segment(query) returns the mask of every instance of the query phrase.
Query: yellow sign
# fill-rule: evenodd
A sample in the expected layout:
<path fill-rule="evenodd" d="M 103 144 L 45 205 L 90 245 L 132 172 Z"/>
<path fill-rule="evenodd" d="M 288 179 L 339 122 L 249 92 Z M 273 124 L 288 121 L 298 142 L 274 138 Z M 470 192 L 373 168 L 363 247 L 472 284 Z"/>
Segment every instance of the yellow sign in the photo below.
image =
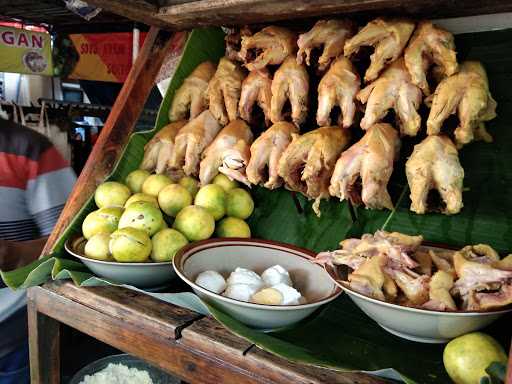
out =
<path fill-rule="evenodd" d="M 34 32 L 23 29 L 4 27 L 0 27 L 0 71 L 7 72 L 30 74 L 45 75 L 49 76 L 53 75 L 53 70 L 51 54 L 51 36 L 47 33 Z"/>

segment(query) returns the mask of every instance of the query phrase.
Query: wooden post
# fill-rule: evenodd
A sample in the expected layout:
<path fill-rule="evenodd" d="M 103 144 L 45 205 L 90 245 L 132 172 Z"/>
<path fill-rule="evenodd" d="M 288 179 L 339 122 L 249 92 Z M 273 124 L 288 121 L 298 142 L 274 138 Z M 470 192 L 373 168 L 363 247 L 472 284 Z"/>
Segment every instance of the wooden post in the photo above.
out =
<path fill-rule="evenodd" d="M 171 39 L 172 33 L 152 27 L 147 35 L 143 46 L 126 80 L 84 168 L 74 188 L 69 197 L 62 213 L 42 253 L 49 254 L 58 239 L 87 200 L 94 192 L 96 188 L 112 171 L 117 163 L 138 119 L 146 101 L 154 85 L 157 76 L 165 57 L 168 53 L 172 43 Z"/>

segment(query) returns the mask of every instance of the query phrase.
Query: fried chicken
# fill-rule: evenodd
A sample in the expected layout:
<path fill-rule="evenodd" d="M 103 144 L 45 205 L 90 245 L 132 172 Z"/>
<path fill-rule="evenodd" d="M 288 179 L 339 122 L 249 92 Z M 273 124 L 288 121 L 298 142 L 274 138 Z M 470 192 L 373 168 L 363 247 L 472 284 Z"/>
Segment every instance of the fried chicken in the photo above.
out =
<path fill-rule="evenodd" d="M 344 47 L 344 56 L 349 57 L 355 53 L 363 46 L 371 46 L 375 47 L 374 53 L 370 57 L 371 63 L 365 74 L 364 81 L 369 82 L 375 80 L 386 65 L 398 59 L 402 53 L 415 27 L 414 22 L 403 19 L 388 19 L 378 18 L 370 22 L 353 37 L 346 41 Z"/>
<path fill-rule="evenodd" d="M 188 176 L 197 176 L 199 171 L 199 164 L 202 152 L 213 140 L 221 128 L 218 122 L 209 110 L 203 112 L 198 116 L 186 124 L 178 133 L 175 138 L 175 149 L 169 165 L 173 171 L 177 171 L 182 170 Z"/>
<path fill-rule="evenodd" d="M 174 151 L 174 144 L 175 138 L 178 132 L 187 122 L 186 120 L 181 120 L 167 125 L 158 132 L 155 135 L 144 147 L 144 157 L 142 162 L 140 168 L 151 172 L 155 171 L 158 175 L 167 171 L 169 166 L 168 163 L 172 158 Z M 175 180 L 180 178 L 182 175 L 182 171 L 172 172 L 168 175 Z"/>
<path fill-rule="evenodd" d="M 429 85 L 427 81 L 427 71 L 432 64 L 437 65 L 444 76 L 450 76 L 458 71 L 458 64 L 456 58 L 455 44 L 453 35 L 449 32 L 443 29 L 433 25 L 431 21 L 422 21 L 418 26 L 405 51 L 404 56 L 405 64 L 411 76 L 412 83 L 416 85 L 422 90 L 425 95 L 430 95 Z"/>
<path fill-rule="evenodd" d="M 275 73 L 272 81 L 271 88 L 272 94 L 270 116 L 271 120 L 274 124 L 285 119 L 283 115 L 283 107 L 288 99 L 291 106 L 291 118 L 294 124 L 298 127 L 303 123 L 307 116 L 307 112 L 309 85 L 309 77 L 304 65 L 298 65 L 294 56 L 289 56 L 283 63 Z"/>
<path fill-rule="evenodd" d="M 267 69 L 263 69 L 250 72 L 248 76 L 242 81 L 241 93 L 239 105 L 239 113 L 241 118 L 248 122 L 252 122 L 252 115 L 253 107 L 256 102 L 261 109 L 265 117 L 265 123 L 268 125 L 270 121 L 270 110 L 272 94 L 271 89 L 272 80 Z"/>
<path fill-rule="evenodd" d="M 310 66 L 310 59 L 311 51 L 315 48 L 323 47 L 322 53 L 318 60 L 318 68 L 321 72 L 327 69 L 332 60 L 343 54 L 343 48 L 346 40 L 354 34 L 355 24 L 349 20 L 339 20 L 334 19 L 330 20 L 321 20 L 317 21 L 311 30 L 306 33 L 300 35 L 297 41 L 299 49 L 297 53 L 297 60 L 298 64 L 302 64 L 305 58 L 306 65 Z"/>
<path fill-rule="evenodd" d="M 364 88 L 357 94 L 357 98 L 361 103 L 366 104 L 366 108 L 364 116 L 360 124 L 361 128 L 367 129 L 374 124 L 382 120 L 391 108 L 395 111 L 398 124 L 402 135 L 415 136 L 419 131 L 421 124 L 421 118 L 417 111 L 422 101 L 422 93 L 420 89 L 411 82 L 410 75 L 405 66 L 402 58 L 393 63 L 379 78 Z"/>
<path fill-rule="evenodd" d="M 346 130 L 335 127 L 322 127 L 299 136 L 294 133 L 292 141 L 285 150 L 279 161 L 278 173 L 283 179 L 288 189 L 302 193 L 309 198 L 316 199 L 314 206 L 315 213 L 319 214 L 318 206 L 320 199 L 328 197 L 329 180 L 332 174 L 336 160 L 345 147 L 348 145 L 350 138 L 350 133 Z"/>
<path fill-rule="evenodd" d="M 292 139 L 292 134 L 298 134 L 298 130 L 296 126 L 287 122 L 278 122 L 269 128 L 258 137 L 251 146 L 250 150 L 251 154 L 249 163 L 246 169 L 247 178 L 250 183 L 256 185 L 262 185 L 266 188 L 273 189 L 280 187 L 282 184 L 282 180 L 278 173 L 279 160 Z"/>
<path fill-rule="evenodd" d="M 355 100 L 357 94 L 360 88 L 360 79 L 357 72 L 349 60 L 344 57 L 338 57 L 332 64 L 319 83 L 318 90 L 318 95 L 317 124 L 323 126 L 331 124 L 330 114 L 334 106 L 340 106 L 341 112 L 337 123 L 344 128 L 350 127 L 353 123 L 356 109 Z"/>
<path fill-rule="evenodd" d="M 191 120 L 196 117 L 203 111 L 207 109 L 208 105 L 208 101 L 206 91 L 210 80 L 214 75 L 216 68 L 214 64 L 208 61 L 205 61 L 197 66 L 191 74 L 185 79 L 180 87 L 175 93 L 169 112 L 169 118 L 171 122 L 179 120 L 187 119 Z"/>
<path fill-rule="evenodd" d="M 245 174 L 245 168 L 250 158 L 249 147 L 253 139 L 253 135 L 249 126 L 242 120 L 238 119 L 231 122 L 220 131 L 210 145 L 203 151 L 200 167 L 199 179 L 202 186 L 209 184 L 214 177 L 220 172 L 233 179 L 248 184 Z"/>
<path fill-rule="evenodd" d="M 242 83 L 245 76 L 243 71 L 238 64 L 226 58 L 221 58 L 214 76 L 210 81 L 208 85 L 207 93 L 209 101 L 209 108 L 214 117 L 218 120 L 220 124 L 224 126 L 229 122 L 238 118 L 238 105 L 241 93 Z"/>
<path fill-rule="evenodd" d="M 292 32 L 285 28 L 274 26 L 268 26 L 253 35 L 241 35 L 241 49 L 239 54 L 245 63 L 245 67 L 250 71 L 259 70 L 269 65 L 278 65 L 282 63 L 288 55 L 294 55 L 296 48 L 296 35 Z"/>
<path fill-rule="evenodd" d="M 367 208 L 378 209 L 386 208 L 392 209 L 393 205 L 387 189 L 387 184 L 393 171 L 393 165 L 399 150 L 400 142 L 397 132 L 391 125 L 380 123 L 369 128 L 362 139 L 343 152 L 336 164 L 330 183 L 329 192 L 331 196 L 337 197 L 341 200 L 349 200 L 356 204 L 363 203 Z M 359 179 L 362 187 L 360 192 L 357 187 Z"/>
<path fill-rule="evenodd" d="M 490 94 L 486 72 L 481 63 L 473 61 L 466 61 L 461 64 L 459 72 L 443 80 L 437 87 L 434 94 L 426 100 L 427 104 L 431 104 L 431 108 L 427 123 L 427 134 L 434 135 L 439 133 L 445 120 L 452 114 L 458 113 L 459 125 L 455 130 L 455 141 L 459 148 L 475 139 L 481 139 L 487 142 L 492 142 L 492 138 L 485 128 L 484 122 L 491 120 L 497 116 L 495 112 L 497 104 Z"/>
<path fill-rule="evenodd" d="M 410 209 L 419 214 L 423 214 L 428 210 L 427 203 L 427 198 L 430 190 L 433 189 L 437 190 L 446 207 L 441 211 L 447 215 L 459 213 L 463 206 L 462 199 L 462 189 L 463 185 L 464 171 L 459 161 L 457 149 L 448 137 L 444 136 L 429 136 L 415 146 L 412 154 L 406 162 L 406 173 L 410 191 L 411 205 Z"/>

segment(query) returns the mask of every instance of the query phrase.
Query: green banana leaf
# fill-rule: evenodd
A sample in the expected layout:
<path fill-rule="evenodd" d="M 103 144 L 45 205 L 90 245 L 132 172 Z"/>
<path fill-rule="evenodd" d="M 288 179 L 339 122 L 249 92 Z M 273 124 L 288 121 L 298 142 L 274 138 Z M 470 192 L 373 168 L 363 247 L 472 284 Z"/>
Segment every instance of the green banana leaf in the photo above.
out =
<path fill-rule="evenodd" d="M 423 234 L 426 240 L 456 246 L 481 242 L 490 244 L 502 253 L 512 250 L 512 217 L 509 213 L 512 207 L 511 191 L 512 183 L 512 131 L 508 126 L 512 119 L 512 94 L 509 90 L 512 85 L 512 30 L 506 30 L 456 36 L 459 60 L 474 59 L 482 61 L 488 72 L 491 91 L 498 103 L 498 117 L 487 125 L 495 140 L 492 144 L 480 142 L 470 144 L 460 151 L 460 158 L 466 173 L 464 199 L 465 206 L 461 214 L 452 216 L 438 214 L 416 215 L 409 212 L 410 199 L 403 164 L 420 138 L 403 140 L 401 155 L 390 184 L 390 191 L 396 206 L 393 211 L 366 210 L 361 207 L 350 207 L 333 199 L 321 203 L 321 218 L 315 215 L 308 200 L 283 189 L 272 191 L 257 187 L 252 190 L 256 210 L 248 221 L 254 236 L 291 243 L 317 251 L 336 248 L 340 240 L 347 237 L 353 237 L 382 228 L 413 234 Z M 420 344 L 402 340 L 385 332 L 365 315 L 346 297 L 342 296 L 301 325 L 289 330 L 267 334 L 254 331 L 217 309 L 210 307 L 209 312 L 230 330 L 266 350 L 294 361 L 340 369 L 372 371 L 393 368 L 406 382 L 433 383 L 449 382 L 442 364 L 442 346 Z M 154 130 L 133 135 L 110 179 L 122 181 L 129 172 L 137 168 L 143 156 L 143 147 L 152 136 L 168 122 L 167 113 L 175 91 L 196 65 L 207 59 L 216 61 L 224 52 L 223 34 L 220 29 L 197 29 L 190 34 L 182 59 L 161 106 Z M 7 285 L 14 289 L 38 285 L 50 279 L 71 278 L 77 285 L 92 285 L 113 283 L 96 278 L 80 263 L 68 259 L 62 245 L 72 234 L 80 232 L 82 219 L 95 208 L 92 197 L 78 215 L 54 248 L 54 253 L 24 268 L 1 274 Z M 485 330 L 496 337 L 505 345 L 510 342 L 509 315 Z M 179 302 L 186 306 L 190 297 Z"/>

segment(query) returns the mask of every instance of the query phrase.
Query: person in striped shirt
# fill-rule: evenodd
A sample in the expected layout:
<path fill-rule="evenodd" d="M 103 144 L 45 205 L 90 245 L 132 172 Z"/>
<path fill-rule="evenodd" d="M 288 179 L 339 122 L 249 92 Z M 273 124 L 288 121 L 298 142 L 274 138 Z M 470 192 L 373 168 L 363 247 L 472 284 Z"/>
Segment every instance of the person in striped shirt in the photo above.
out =
<path fill-rule="evenodd" d="M 0 269 L 6 271 L 26 265 L 37 259 L 58 218 L 76 179 L 75 175 L 69 165 L 46 137 L 30 129 L 6 120 L 0 119 Z M 21 384 L 29 382 L 27 335 L 26 304 L 24 291 L 12 291 L 2 284 L 0 291 L 0 384 Z"/>

